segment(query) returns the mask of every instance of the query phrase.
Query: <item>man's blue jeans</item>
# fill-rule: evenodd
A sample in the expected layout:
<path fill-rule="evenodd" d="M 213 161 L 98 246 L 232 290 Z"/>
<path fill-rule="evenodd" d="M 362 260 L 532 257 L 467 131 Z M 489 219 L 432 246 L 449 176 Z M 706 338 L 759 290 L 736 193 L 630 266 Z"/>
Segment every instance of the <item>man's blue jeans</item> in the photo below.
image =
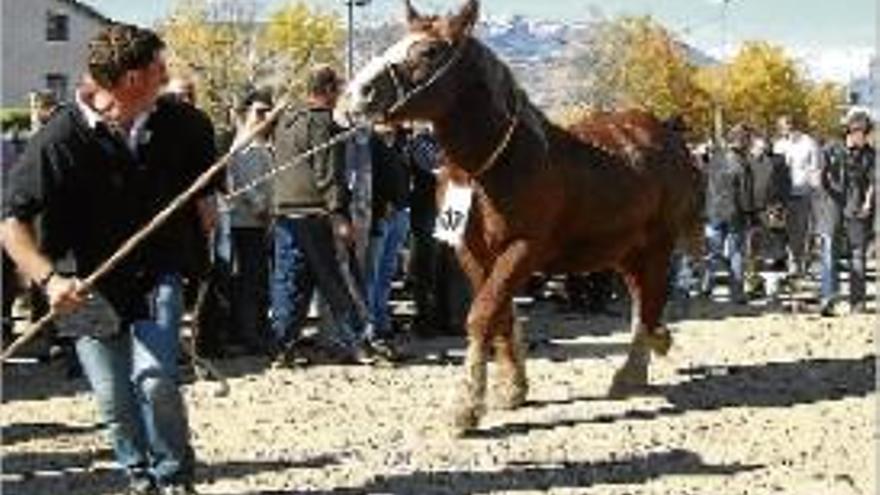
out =
<path fill-rule="evenodd" d="M 159 278 L 151 296 L 152 319 L 135 321 L 129 329 L 107 338 L 81 337 L 77 340 L 76 347 L 86 375 L 95 394 L 100 415 L 106 424 L 117 462 L 134 477 L 152 476 L 159 484 L 185 484 L 193 481 L 194 458 L 190 443 L 187 414 L 178 383 L 177 363 L 179 350 L 180 321 L 183 310 L 181 280 L 178 275 L 166 274 Z"/>
<path fill-rule="evenodd" d="M 350 348 L 357 346 L 361 338 L 363 323 L 360 319 L 349 287 L 342 273 L 337 254 L 334 236 L 330 219 L 322 216 L 311 216 L 300 218 L 279 217 L 275 220 L 273 228 L 274 250 L 272 272 L 270 276 L 270 324 L 276 346 L 281 348 L 286 347 L 297 340 L 308 315 L 308 309 L 316 286 L 331 312 L 330 318 L 337 326 L 337 344 Z"/>
<path fill-rule="evenodd" d="M 743 229 L 726 222 L 708 224 L 706 228 L 707 256 L 702 286 L 702 291 L 707 294 L 711 292 L 715 284 L 715 271 L 722 265 L 726 265 L 730 273 L 730 293 L 732 302 L 742 302 L 744 298 L 744 236 Z"/>
<path fill-rule="evenodd" d="M 398 268 L 399 252 L 407 237 L 409 229 L 409 211 L 405 209 L 395 212 L 387 218 L 377 220 L 377 224 L 371 237 L 369 251 L 369 265 L 367 273 L 367 300 L 370 316 L 370 323 L 373 327 L 373 337 L 380 338 L 389 338 L 391 331 L 389 305 L 392 280 Z"/>

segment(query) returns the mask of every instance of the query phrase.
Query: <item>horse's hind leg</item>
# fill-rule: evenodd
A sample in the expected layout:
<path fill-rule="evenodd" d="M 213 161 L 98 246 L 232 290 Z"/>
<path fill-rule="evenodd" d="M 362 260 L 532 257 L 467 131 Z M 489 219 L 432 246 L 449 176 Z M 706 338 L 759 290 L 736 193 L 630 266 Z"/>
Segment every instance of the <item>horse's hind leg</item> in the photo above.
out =
<path fill-rule="evenodd" d="M 520 407 L 525 401 L 528 389 L 525 367 L 525 349 L 523 345 L 523 331 L 522 326 L 517 320 L 512 300 L 494 328 L 495 335 L 494 340 L 495 357 L 498 370 L 496 387 L 498 406 L 503 409 L 514 409 Z"/>
<path fill-rule="evenodd" d="M 625 397 L 643 390 L 648 381 L 648 368 L 651 350 L 660 355 L 665 355 L 671 345 L 671 337 L 668 331 L 660 325 L 660 319 L 667 294 L 667 280 L 671 249 L 671 244 L 667 247 L 659 248 L 655 245 L 650 253 L 640 252 L 625 268 L 625 277 L 632 299 L 632 318 L 633 340 L 625 363 L 615 374 L 609 392 L 611 397 Z"/>
<path fill-rule="evenodd" d="M 531 273 L 531 267 L 528 261 L 528 245 L 524 242 L 514 242 L 493 263 L 490 271 L 482 282 L 475 284 L 475 297 L 468 315 L 467 327 L 468 335 L 468 346 L 465 365 L 466 372 L 462 386 L 462 394 L 455 413 L 455 426 L 458 433 L 463 433 L 476 427 L 485 411 L 485 400 L 488 345 L 498 322 L 504 319 L 506 310 L 512 318 L 511 308 L 513 291 Z M 480 282 L 479 270 L 472 254 L 463 249 L 459 254 L 465 270 L 473 281 Z"/>

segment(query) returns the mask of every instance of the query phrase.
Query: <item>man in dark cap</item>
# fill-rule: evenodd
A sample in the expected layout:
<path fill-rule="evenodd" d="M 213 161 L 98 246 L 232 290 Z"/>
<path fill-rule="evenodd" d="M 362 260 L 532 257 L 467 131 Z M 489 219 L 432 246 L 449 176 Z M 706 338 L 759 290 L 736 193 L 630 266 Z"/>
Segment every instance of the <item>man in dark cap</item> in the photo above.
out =
<path fill-rule="evenodd" d="M 855 110 L 845 119 L 845 149 L 841 149 L 836 153 L 826 153 L 827 159 L 822 175 L 822 187 L 842 214 L 850 258 L 849 269 L 849 300 L 852 312 L 858 313 L 865 312 L 866 270 L 866 252 L 871 235 L 875 203 L 875 151 L 868 138 L 874 126 L 870 117 L 865 111 Z M 823 270 L 821 315 L 832 317 L 837 294 L 837 275 L 834 243 L 829 238 L 823 247 Z"/>

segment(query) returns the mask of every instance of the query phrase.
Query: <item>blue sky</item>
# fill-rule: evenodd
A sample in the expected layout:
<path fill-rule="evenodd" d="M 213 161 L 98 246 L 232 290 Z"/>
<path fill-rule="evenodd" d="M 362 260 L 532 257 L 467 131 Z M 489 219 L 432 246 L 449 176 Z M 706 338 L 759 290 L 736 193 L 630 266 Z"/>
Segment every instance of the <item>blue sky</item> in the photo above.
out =
<path fill-rule="evenodd" d="M 484 16 L 503 17 L 519 14 L 531 17 L 558 20 L 586 20 L 598 14 L 609 16 L 620 14 L 650 14 L 678 32 L 690 43 L 715 55 L 723 54 L 723 45 L 732 51 L 745 39 L 765 39 L 784 45 L 817 76 L 842 80 L 867 72 L 867 60 L 876 50 L 877 9 L 875 0 L 728 0 L 726 23 L 721 21 L 725 9 L 723 0 L 560 0 L 546 1 L 524 0 L 483 0 L 481 9 Z M 174 0 L 83 0 L 112 18 L 149 25 L 167 15 Z M 369 6 L 358 9 L 358 18 L 367 21 L 376 21 L 401 16 L 403 0 L 373 0 Z M 413 0 L 414 5 L 424 11 L 447 11 L 457 7 L 462 0 Z M 343 11 L 344 0 L 306 0 L 311 4 L 326 10 Z M 286 0 L 258 0 L 259 4 L 269 8 L 282 3 Z"/>

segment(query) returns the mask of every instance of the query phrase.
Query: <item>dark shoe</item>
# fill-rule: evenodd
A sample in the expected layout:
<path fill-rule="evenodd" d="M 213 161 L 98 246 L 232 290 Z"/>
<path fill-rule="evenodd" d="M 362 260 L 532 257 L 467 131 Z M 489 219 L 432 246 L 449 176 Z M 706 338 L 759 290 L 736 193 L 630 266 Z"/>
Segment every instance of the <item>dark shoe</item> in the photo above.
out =
<path fill-rule="evenodd" d="M 276 350 L 273 355 L 271 367 L 275 369 L 304 367 L 312 364 L 312 358 L 308 356 L 305 352 L 304 346 L 295 343 L 279 350 Z"/>
<path fill-rule="evenodd" d="M 820 310 L 819 312 L 822 317 L 831 317 L 835 316 L 834 309 L 834 299 L 827 299 L 822 301 L 820 305 Z"/>
<path fill-rule="evenodd" d="M 374 359 L 376 364 L 390 364 L 392 365 L 402 360 L 401 352 L 396 347 L 390 340 L 380 339 L 371 341 L 368 345 L 367 350 L 372 358 Z"/>

